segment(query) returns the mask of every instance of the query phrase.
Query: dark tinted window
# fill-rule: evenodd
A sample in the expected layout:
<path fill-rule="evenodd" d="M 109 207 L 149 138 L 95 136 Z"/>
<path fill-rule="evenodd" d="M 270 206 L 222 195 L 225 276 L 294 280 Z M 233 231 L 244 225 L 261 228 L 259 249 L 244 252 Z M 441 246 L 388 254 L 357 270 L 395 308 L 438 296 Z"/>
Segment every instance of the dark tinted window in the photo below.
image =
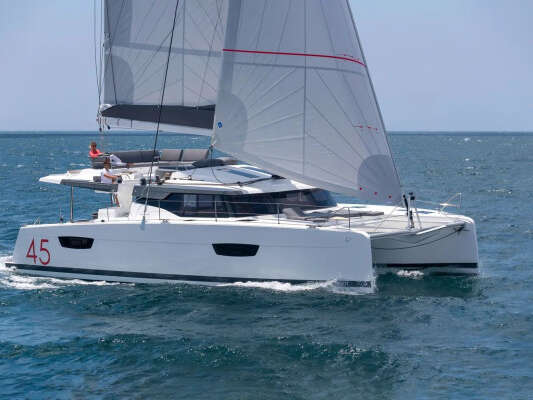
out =
<path fill-rule="evenodd" d="M 58 239 L 62 247 L 74 249 L 89 249 L 92 247 L 94 240 L 93 238 L 82 237 L 66 236 L 59 236 Z"/>
<path fill-rule="evenodd" d="M 336 204 L 329 192 L 321 189 L 312 189 L 308 190 L 299 190 L 283 192 L 255 194 L 251 195 L 215 195 L 193 194 L 172 194 L 161 200 L 148 200 L 149 205 L 162 208 L 182 217 L 215 217 L 215 213 L 218 218 L 231 217 L 239 217 L 275 214 L 282 211 L 285 206 L 299 207 L 305 210 L 316 209 L 335 206 Z M 145 199 L 139 198 L 137 202 L 144 203 Z"/>

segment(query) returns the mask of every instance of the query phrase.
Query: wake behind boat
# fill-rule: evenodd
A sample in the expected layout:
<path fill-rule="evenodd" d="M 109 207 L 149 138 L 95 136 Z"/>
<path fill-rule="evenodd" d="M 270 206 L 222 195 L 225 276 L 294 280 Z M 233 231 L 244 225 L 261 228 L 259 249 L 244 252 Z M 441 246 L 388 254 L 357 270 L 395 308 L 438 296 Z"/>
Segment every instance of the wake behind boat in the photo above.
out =
<path fill-rule="evenodd" d="M 275 2 L 261 1 L 122 1 L 104 0 L 103 95 L 98 118 L 103 127 L 156 128 L 154 150 L 115 154 L 129 166 L 113 172 L 122 177 L 122 183 L 99 183 L 101 165 L 41 179 L 47 182 L 116 193 L 119 205 L 98 210 L 93 220 L 21 227 L 11 265 L 27 273 L 51 276 L 128 281 L 182 281 L 213 284 L 243 281 L 277 281 L 295 283 L 332 280 L 369 291 L 374 290 L 374 265 L 380 269 L 415 268 L 454 273 L 476 273 L 478 260 L 475 224 L 469 217 L 416 208 L 414 196 L 404 196 L 387 141 L 386 133 L 348 2 L 340 1 Z M 209 150 L 176 149 L 156 150 L 159 128 L 173 131 L 210 134 L 212 146 Z M 344 194 L 383 205 L 337 204 L 328 191 Z M 212 157 L 214 147 L 240 160 Z"/>

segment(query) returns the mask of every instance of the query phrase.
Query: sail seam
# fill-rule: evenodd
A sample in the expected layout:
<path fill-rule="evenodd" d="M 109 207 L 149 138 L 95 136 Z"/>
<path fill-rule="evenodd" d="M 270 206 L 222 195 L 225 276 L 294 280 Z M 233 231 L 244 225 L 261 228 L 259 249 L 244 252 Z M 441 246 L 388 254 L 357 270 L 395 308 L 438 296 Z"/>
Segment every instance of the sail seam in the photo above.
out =
<path fill-rule="evenodd" d="M 242 49 L 230 49 L 224 48 L 223 51 L 228 52 L 234 52 L 256 54 L 279 55 L 294 56 L 313 57 L 322 58 L 335 59 L 352 62 L 356 63 L 364 67 L 367 67 L 364 63 L 357 59 L 351 57 L 345 56 L 340 56 L 324 54 L 310 53 L 285 52 L 273 51 L 248 50 Z"/>

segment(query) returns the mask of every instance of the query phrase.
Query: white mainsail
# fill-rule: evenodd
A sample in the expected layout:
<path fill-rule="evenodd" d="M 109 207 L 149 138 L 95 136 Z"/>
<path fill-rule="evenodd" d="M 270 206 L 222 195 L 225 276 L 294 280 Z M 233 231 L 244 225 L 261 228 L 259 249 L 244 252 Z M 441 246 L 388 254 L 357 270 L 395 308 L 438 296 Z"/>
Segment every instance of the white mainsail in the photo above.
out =
<path fill-rule="evenodd" d="M 214 144 L 219 149 L 279 175 L 333 191 L 381 202 L 399 202 L 401 197 L 400 185 L 387 142 L 386 133 L 353 20 L 348 1 L 302 0 L 277 1 L 257 0 L 253 1 L 231 0 L 229 3 L 221 73 L 215 119 Z"/>
<path fill-rule="evenodd" d="M 227 0 L 105 0 L 102 5 L 104 16 L 104 94 L 100 112 L 108 124 L 129 128 L 154 129 L 159 117 L 159 108 L 166 65 L 168 60 L 168 75 L 161 112 L 161 124 L 164 129 L 179 132 L 187 131 L 211 135 L 221 60 L 221 51 L 226 23 Z M 169 47 L 172 30 L 173 38 L 169 56 Z"/>

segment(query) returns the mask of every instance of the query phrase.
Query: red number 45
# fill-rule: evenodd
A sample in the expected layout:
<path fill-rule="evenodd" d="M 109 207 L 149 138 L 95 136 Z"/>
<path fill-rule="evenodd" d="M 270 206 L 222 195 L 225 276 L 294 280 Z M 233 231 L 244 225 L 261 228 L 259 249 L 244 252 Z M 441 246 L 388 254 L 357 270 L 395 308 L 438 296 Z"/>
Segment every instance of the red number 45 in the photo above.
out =
<path fill-rule="evenodd" d="M 33 238 L 26 255 L 26 258 L 32 258 L 35 265 L 37 261 L 37 258 L 41 264 L 45 265 L 49 264 L 50 260 L 50 252 L 45 248 L 44 244 L 49 243 L 48 239 L 41 239 L 40 244 L 40 254 L 39 258 L 36 254 L 35 249 L 35 239 Z M 44 260 L 40 257 L 45 253 L 46 254 L 46 258 Z"/>

